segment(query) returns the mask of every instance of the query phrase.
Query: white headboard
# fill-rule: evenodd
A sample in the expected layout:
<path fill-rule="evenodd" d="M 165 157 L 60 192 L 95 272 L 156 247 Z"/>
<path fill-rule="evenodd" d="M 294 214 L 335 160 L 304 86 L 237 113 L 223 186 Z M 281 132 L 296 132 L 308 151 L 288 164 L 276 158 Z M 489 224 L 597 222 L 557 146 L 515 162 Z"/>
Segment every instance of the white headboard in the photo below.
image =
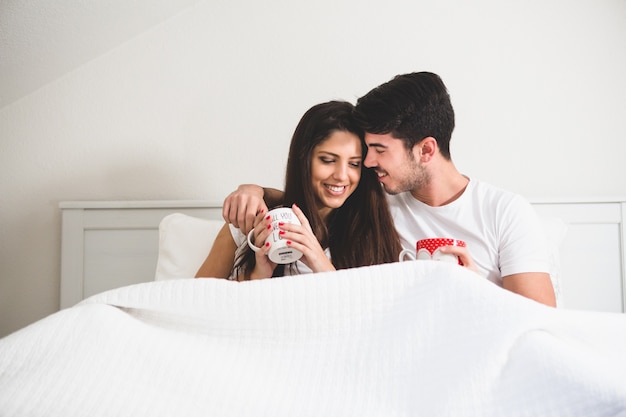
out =
<path fill-rule="evenodd" d="M 154 280 L 158 251 L 158 227 L 162 218 L 171 213 L 178 212 L 206 219 L 221 219 L 221 202 L 201 201 L 70 201 L 59 203 L 62 213 L 61 308 L 69 307 L 86 297 L 109 289 Z M 540 216 L 562 218 L 568 225 L 568 231 L 560 248 L 561 274 L 561 307 L 567 308 L 614 312 L 624 312 L 626 303 L 626 246 L 625 241 L 626 199 L 564 201 L 531 200 Z"/>
<path fill-rule="evenodd" d="M 626 312 L 626 224 L 626 199 L 589 199 L 560 201 L 546 200 L 531 200 L 538 214 L 545 217 L 559 217 L 568 224 L 567 233 L 560 248 L 561 266 L 561 298 L 563 307 L 588 310 L 615 312 Z"/>
<path fill-rule="evenodd" d="M 161 220 L 168 214 L 179 212 L 202 218 L 222 220 L 221 202 L 201 201 L 68 201 L 59 203 L 62 213 L 62 238 L 60 304 L 61 308 L 69 307 L 87 297 L 109 289 L 132 284 L 154 280 L 158 253 L 158 227 Z"/>

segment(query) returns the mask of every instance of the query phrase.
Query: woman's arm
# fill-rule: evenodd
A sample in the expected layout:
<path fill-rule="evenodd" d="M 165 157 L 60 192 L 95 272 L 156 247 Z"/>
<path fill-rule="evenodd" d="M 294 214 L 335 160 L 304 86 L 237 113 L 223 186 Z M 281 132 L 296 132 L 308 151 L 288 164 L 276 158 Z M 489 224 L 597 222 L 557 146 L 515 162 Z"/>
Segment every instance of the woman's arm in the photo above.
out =
<path fill-rule="evenodd" d="M 230 232 L 229 225 L 225 224 L 219 232 L 207 257 L 197 273 L 196 278 L 208 277 L 221 278 L 228 278 L 233 267 L 234 263 L 234 259 L 237 247 Z"/>

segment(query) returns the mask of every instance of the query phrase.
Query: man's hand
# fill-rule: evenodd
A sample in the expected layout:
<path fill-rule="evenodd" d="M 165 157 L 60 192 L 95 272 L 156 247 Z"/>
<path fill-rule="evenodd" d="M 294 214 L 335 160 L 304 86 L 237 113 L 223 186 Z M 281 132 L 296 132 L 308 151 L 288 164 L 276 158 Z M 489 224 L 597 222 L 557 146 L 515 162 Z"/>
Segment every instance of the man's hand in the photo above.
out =
<path fill-rule="evenodd" d="M 264 191 L 262 187 L 252 184 L 242 184 L 233 192 L 227 196 L 224 202 L 222 214 L 225 221 L 232 224 L 246 234 L 253 228 L 256 215 L 261 212 L 266 213 L 268 208 L 264 200 Z"/>
<path fill-rule="evenodd" d="M 456 246 L 444 246 L 439 248 L 439 252 L 446 254 L 451 254 L 457 256 L 465 268 L 469 269 L 478 274 L 478 268 L 466 247 Z"/>

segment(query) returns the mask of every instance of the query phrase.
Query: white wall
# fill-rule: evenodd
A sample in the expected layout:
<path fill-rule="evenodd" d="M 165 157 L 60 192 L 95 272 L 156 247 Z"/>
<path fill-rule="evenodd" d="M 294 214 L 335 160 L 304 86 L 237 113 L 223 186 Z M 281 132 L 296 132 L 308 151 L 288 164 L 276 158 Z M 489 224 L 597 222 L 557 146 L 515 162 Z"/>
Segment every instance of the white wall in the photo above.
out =
<path fill-rule="evenodd" d="M 60 251 L 60 200 L 185 199 L 222 199 L 241 182 L 254 182 L 281 188 L 289 138 L 301 114 L 314 103 L 339 98 L 352 101 L 396 74 L 427 69 L 440 74 L 449 87 L 458 117 L 452 144 L 453 158 L 462 172 L 531 197 L 589 197 L 626 195 L 626 178 L 623 160 L 626 150 L 626 7 L 624 0 L 444 1 L 389 0 L 385 2 L 321 0 L 313 2 L 212 0 L 199 3 L 0 111 L 0 337 L 58 310 L 59 299 Z"/>

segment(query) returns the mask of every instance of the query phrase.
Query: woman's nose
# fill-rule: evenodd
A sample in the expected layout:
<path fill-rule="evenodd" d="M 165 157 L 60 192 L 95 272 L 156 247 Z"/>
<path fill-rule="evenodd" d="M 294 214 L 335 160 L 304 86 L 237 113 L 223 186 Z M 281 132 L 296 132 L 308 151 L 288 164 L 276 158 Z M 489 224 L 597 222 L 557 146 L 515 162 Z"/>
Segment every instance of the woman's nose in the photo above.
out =
<path fill-rule="evenodd" d="M 347 172 L 348 166 L 338 165 L 334 172 L 334 176 L 336 179 L 340 179 L 342 180 L 346 178 L 347 178 Z"/>

